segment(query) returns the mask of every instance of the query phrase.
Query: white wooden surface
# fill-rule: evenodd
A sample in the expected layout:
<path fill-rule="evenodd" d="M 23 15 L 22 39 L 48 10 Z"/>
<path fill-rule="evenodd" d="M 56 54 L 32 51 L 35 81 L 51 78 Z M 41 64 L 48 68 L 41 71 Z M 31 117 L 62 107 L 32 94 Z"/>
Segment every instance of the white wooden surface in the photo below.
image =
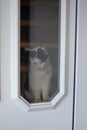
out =
<path fill-rule="evenodd" d="M 0 129 L 3 130 L 48 130 L 72 130 L 72 123 L 73 95 L 73 87 L 74 67 L 74 53 L 75 29 L 75 0 L 67 0 L 68 6 L 67 8 L 69 13 L 68 16 L 67 20 L 69 20 L 67 23 L 67 38 L 66 47 L 68 51 L 67 50 L 66 61 L 66 83 L 65 83 L 67 90 L 66 96 L 54 110 L 47 110 L 32 112 L 26 112 L 21 109 L 20 105 L 17 105 L 11 97 L 11 90 L 12 86 L 11 81 L 11 58 L 12 60 L 11 51 L 11 24 L 14 24 L 12 23 L 11 22 L 11 1 L 14 1 L 15 4 L 15 1 L 13 0 L 0 0 L 1 3 L 0 4 L 1 15 L 0 19 L 1 23 L 0 28 L 0 34 L 1 40 L 0 38 L 1 50 L 1 93 L 0 112 Z M 15 41 L 15 37 L 14 35 L 14 39 Z M 17 83 L 18 82 L 14 83 L 17 84 Z"/>
<path fill-rule="evenodd" d="M 87 130 L 87 0 L 78 0 L 78 19 L 77 36 L 77 64 L 76 68 L 77 66 L 76 77 L 76 90 L 75 111 L 76 111 L 75 114 L 75 130 Z"/>

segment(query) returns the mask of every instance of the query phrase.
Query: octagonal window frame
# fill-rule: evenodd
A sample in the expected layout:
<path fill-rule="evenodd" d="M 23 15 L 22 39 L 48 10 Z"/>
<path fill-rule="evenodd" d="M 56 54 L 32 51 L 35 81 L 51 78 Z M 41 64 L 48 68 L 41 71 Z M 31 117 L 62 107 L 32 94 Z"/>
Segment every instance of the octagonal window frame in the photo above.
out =
<path fill-rule="evenodd" d="M 11 98 L 22 108 L 27 111 L 41 109 L 46 109 L 55 108 L 53 107 L 58 106 L 57 104 L 61 102 L 61 101 L 64 97 L 66 92 L 65 90 L 66 84 L 65 78 L 66 72 L 67 74 L 65 67 L 66 69 L 66 54 L 67 50 L 66 45 L 67 29 L 67 0 L 60 0 L 61 2 L 60 13 L 61 11 L 60 22 L 61 20 L 60 29 L 60 70 L 59 77 L 60 77 L 59 81 L 59 85 L 60 89 L 58 93 L 50 102 L 38 103 L 32 103 L 32 104 L 25 100 L 20 94 L 20 65 L 19 61 L 20 57 L 19 51 L 20 45 L 19 43 L 20 39 L 20 31 L 19 33 L 20 27 L 20 19 L 19 15 L 20 11 L 20 1 L 18 0 L 14 0 L 16 1 L 11 1 L 11 33 Z"/>

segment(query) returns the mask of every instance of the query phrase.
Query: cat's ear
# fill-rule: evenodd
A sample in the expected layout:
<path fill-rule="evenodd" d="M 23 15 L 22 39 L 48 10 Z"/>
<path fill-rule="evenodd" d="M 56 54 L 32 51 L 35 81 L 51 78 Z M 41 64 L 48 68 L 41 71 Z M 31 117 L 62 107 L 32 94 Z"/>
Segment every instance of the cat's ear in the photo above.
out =
<path fill-rule="evenodd" d="M 25 51 L 32 51 L 32 49 L 28 47 L 27 48 L 26 46 Z"/>
<path fill-rule="evenodd" d="M 41 48 L 45 50 L 46 50 L 46 49 L 45 45 L 44 47 Z"/>

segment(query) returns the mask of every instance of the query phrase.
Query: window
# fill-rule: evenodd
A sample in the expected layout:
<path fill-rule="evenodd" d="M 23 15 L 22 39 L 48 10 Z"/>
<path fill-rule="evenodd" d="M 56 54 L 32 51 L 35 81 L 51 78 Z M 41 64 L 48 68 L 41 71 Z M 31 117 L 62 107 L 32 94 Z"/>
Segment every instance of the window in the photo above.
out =
<path fill-rule="evenodd" d="M 60 58 L 60 4 L 59 0 L 21 0 L 20 9 L 20 95 L 30 103 L 47 102 L 51 101 L 59 92 L 60 91 L 59 80 Z"/>

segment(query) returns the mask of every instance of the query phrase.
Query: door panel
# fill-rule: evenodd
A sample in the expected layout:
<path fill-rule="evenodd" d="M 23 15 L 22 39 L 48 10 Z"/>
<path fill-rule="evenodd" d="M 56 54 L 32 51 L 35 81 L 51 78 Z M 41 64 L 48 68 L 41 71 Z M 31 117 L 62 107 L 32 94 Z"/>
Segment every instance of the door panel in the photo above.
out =
<path fill-rule="evenodd" d="M 34 112 L 28 111 L 30 112 L 24 112 L 26 111 L 26 107 L 28 108 L 29 106 L 25 106 L 24 100 L 23 103 L 17 98 L 18 96 L 18 88 L 17 88 L 19 81 L 18 82 L 19 77 L 18 70 L 18 61 L 16 64 L 14 61 L 14 57 L 17 58 L 18 56 L 18 47 L 17 43 L 18 39 L 18 30 L 17 26 L 18 22 L 14 21 L 15 20 L 17 20 L 18 5 L 18 0 L 13 1 L 11 0 L 1 0 L 1 19 L 0 17 L 1 23 L 0 33 L 1 41 L 1 87 L 2 87 L 1 91 L 1 95 L 0 112 L 0 128 L 4 130 L 14 129 L 19 130 L 19 129 L 24 130 L 24 129 L 29 130 L 29 129 L 34 130 L 61 130 L 72 130 L 72 119 L 73 113 L 72 115 L 73 103 L 73 92 L 74 62 L 74 48 L 75 42 L 74 44 L 75 38 L 75 0 L 66 0 L 67 4 L 67 14 L 66 18 L 67 20 L 66 29 L 64 33 L 65 34 L 66 34 L 66 42 L 65 65 L 65 82 L 62 83 L 65 84 L 65 93 L 64 98 L 60 100 L 54 108 L 50 109 L 46 107 L 46 108 L 42 110 L 42 109 L 35 110 Z M 14 19 L 13 21 L 12 16 L 11 18 L 13 11 L 11 10 L 15 10 L 15 12 Z M 13 49 L 16 45 L 17 51 Z M 15 30 L 15 34 L 13 38 L 13 33 Z M 16 101 L 15 97 L 16 98 L 18 99 Z M 15 68 L 16 65 L 16 70 Z"/>

